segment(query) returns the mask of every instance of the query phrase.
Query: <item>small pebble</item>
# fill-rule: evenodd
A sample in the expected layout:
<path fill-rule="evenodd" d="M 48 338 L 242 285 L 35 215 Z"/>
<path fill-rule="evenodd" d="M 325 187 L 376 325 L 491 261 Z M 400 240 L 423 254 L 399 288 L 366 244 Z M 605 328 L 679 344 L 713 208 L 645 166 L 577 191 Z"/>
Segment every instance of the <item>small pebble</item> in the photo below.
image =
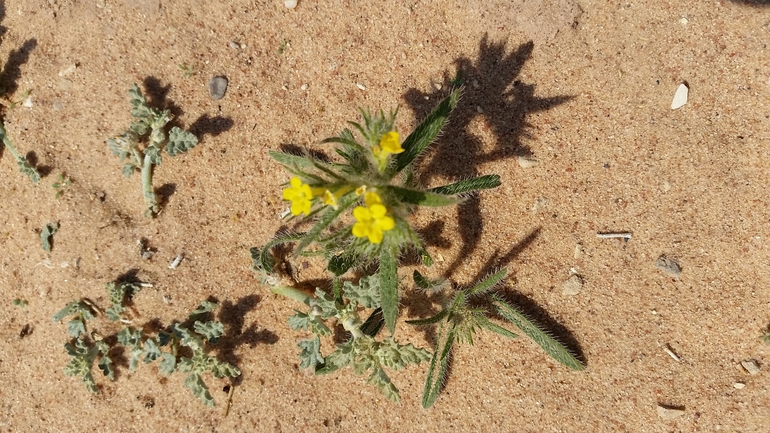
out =
<path fill-rule="evenodd" d="M 688 94 L 689 90 L 686 84 L 680 84 L 676 91 L 670 108 L 674 110 L 680 108 L 686 104 L 688 99 Z"/>
<path fill-rule="evenodd" d="M 226 77 L 222 76 L 215 76 L 210 80 L 208 84 L 208 88 L 210 95 L 214 100 L 218 100 L 223 98 L 227 89 L 228 85 L 228 81 Z"/>
<path fill-rule="evenodd" d="M 482 112 L 483 114 L 483 108 L 482 110 L 481 106 L 477 106 L 476 109 L 477 113 L 481 114 Z"/>
<path fill-rule="evenodd" d="M 300 88 L 303 91 L 307 90 L 308 86 L 307 84 L 302 84 Z"/>
<path fill-rule="evenodd" d="M 574 251 L 573 257 L 578 260 L 581 256 L 583 251 L 583 246 L 580 244 L 576 244 Z"/>
<path fill-rule="evenodd" d="M 289 9 L 294 9 L 297 5 L 297 0 L 284 0 L 284 6 Z"/>
<path fill-rule="evenodd" d="M 240 48 L 240 46 L 237 42 L 233 41 L 232 40 L 229 44 L 229 47 L 236 50 Z"/>
<path fill-rule="evenodd" d="M 366 90 L 366 86 L 362 85 L 364 84 L 356 83 L 356 85 L 360 90 L 364 91 Z"/>
<path fill-rule="evenodd" d="M 517 157 L 518 165 L 519 163 L 520 167 L 526 169 L 535 167 L 539 165 L 539 161 L 532 157 L 528 156 L 521 156 L 521 155 Z"/>
<path fill-rule="evenodd" d="M 684 415 L 685 411 L 684 409 L 661 405 L 657 405 L 657 412 L 659 417 L 664 420 L 671 420 Z"/>
<path fill-rule="evenodd" d="M 686 17 L 682 17 L 679 21 L 679 23 L 683 25 L 687 25 L 689 21 Z"/>
<path fill-rule="evenodd" d="M 662 254 L 655 262 L 654 266 L 662 271 L 667 274 L 675 278 L 679 278 L 681 275 L 681 268 L 676 262 Z"/>
<path fill-rule="evenodd" d="M 480 88 L 480 84 L 479 84 L 478 80 L 474 79 L 472 82 L 472 85 L 474 89 L 476 89 Z"/>
<path fill-rule="evenodd" d="M 77 66 L 77 64 L 73 63 L 66 68 L 60 71 L 58 74 L 61 77 L 63 77 L 70 74 L 76 70 Z"/>
<path fill-rule="evenodd" d="M 755 359 L 749 359 L 741 362 L 741 364 L 746 371 L 751 375 L 755 375 L 759 373 L 760 371 L 760 367 Z"/>
<path fill-rule="evenodd" d="M 741 389 L 745 388 L 746 384 L 741 382 L 737 382 L 733 384 L 733 387 L 736 389 Z"/>
<path fill-rule="evenodd" d="M 578 294 L 581 290 L 583 285 L 583 279 L 577 274 L 573 275 L 567 280 L 562 284 L 562 294 L 566 296 L 573 296 Z"/>

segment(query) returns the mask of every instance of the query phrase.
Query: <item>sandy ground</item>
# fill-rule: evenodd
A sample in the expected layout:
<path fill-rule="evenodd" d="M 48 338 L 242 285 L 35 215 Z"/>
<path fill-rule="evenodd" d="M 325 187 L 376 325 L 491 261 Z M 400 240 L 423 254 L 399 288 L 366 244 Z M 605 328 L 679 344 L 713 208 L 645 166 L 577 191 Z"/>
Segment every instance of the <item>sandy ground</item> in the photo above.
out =
<path fill-rule="evenodd" d="M 770 189 L 766 163 L 770 158 L 770 5 L 765 1 L 694 1 L 498 0 L 361 2 L 301 0 L 296 10 L 287 10 L 280 1 L 8 0 L 0 7 L 5 87 L 12 101 L 31 89 L 33 106 L 5 110 L 9 138 L 47 174 L 37 186 L 19 173 L 9 151 L 0 153 L 0 291 L 0 428 L 8 432 L 216 431 L 357 432 L 362 431 L 673 432 L 770 432 L 770 348 L 758 339 L 770 321 Z M 407 132 L 447 93 L 447 81 L 459 70 L 468 82 L 465 94 L 435 150 L 423 161 L 427 186 L 479 174 L 500 173 L 504 185 L 458 208 L 418 212 L 413 223 L 429 229 L 430 252 L 441 259 L 425 273 L 465 285 L 495 266 L 508 266 L 511 276 L 505 291 L 582 354 L 588 368 L 574 373 L 547 358 L 535 343 L 484 334 L 457 350 L 446 390 L 430 411 L 419 406 L 427 364 L 393 374 L 403 400 L 392 404 L 350 370 L 318 378 L 298 369 L 297 342 L 306 336 L 285 325 L 294 303 L 269 293 L 250 271 L 249 247 L 265 243 L 282 227 L 280 185 L 289 178 L 267 154 L 288 144 L 327 151 L 318 141 L 339 132 L 361 107 L 386 110 L 399 105 L 398 129 Z M 86 297 L 106 306 L 103 285 L 130 271 L 155 285 L 134 297 L 136 320 L 171 324 L 211 295 L 223 303 L 227 337 L 216 354 L 241 368 L 228 417 L 223 417 L 226 381 L 207 377 L 218 407 L 204 408 L 183 385 L 183 374 L 162 381 L 154 364 L 130 373 L 121 365 L 115 383 L 98 376 L 101 394 L 92 396 L 77 379 L 64 376 L 66 328 L 50 318 L 70 300 Z M 157 219 L 144 219 L 139 178 L 126 179 L 105 141 L 130 123 L 127 89 L 138 82 L 154 103 L 172 106 L 178 125 L 194 129 L 202 144 L 181 157 L 167 158 L 155 172 L 155 185 L 165 191 L 165 209 Z M 212 101 L 205 86 L 213 75 L 225 75 L 231 83 L 223 100 Z M 41 249 L 38 231 L 51 220 L 61 222 L 50 255 Z M 431 306 L 407 295 L 402 318 L 425 317 Z M 653 266 L 662 254 L 681 265 L 681 277 L 673 278 Z M 425 333 L 400 324 L 400 338 L 429 348 Z M 679 110 L 670 109 L 675 90 L 682 83 L 689 85 L 689 102 Z M 575 272 L 585 282 L 578 295 L 564 296 L 561 286 Z M 64 172 L 75 182 L 57 200 L 51 185 Z M 150 260 L 140 258 L 136 242 L 144 237 L 158 253 Z M 632 231 L 632 240 L 598 239 L 596 233 Z M 660 405 L 684 409 L 678 418 L 664 419 L 657 412 Z M 750 376 L 739 363 L 754 358 L 762 371 Z M 522 155 L 538 159 L 538 166 L 523 170 L 516 160 Z M 173 271 L 167 265 L 181 251 L 186 259 Z M 27 300 L 26 308 L 12 305 L 15 298 Z M 188 78 L 178 65 L 194 68 Z M 312 265 L 300 278 L 315 276 Z"/>

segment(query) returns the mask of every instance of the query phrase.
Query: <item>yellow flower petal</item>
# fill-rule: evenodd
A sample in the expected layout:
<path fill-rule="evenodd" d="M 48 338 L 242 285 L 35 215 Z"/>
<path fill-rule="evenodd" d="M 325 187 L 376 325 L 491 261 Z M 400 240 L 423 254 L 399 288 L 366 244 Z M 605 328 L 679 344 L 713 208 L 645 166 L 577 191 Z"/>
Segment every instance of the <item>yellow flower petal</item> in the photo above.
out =
<path fill-rule="evenodd" d="M 401 145 L 398 132 L 394 131 L 391 131 L 385 134 L 384 134 L 379 144 L 379 145 L 384 152 L 392 154 L 396 154 L 404 152 L 404 150 Z"/>

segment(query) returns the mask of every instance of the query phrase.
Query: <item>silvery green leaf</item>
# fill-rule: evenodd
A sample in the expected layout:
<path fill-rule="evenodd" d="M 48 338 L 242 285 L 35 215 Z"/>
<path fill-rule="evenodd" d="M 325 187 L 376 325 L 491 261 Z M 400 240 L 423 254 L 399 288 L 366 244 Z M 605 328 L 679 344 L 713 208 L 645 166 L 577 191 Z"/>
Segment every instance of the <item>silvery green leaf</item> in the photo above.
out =
<path fill-rule="evenodd" d="M 25 158 L 17 159 L 17 164 L 19 168 L 20 172 L 29 177 L 34 183 L 38 183 L 41 177 L 39 173 Z"/>
<path fill-rule="evenodd" d="M 114 155 L 119 157 L 121 161 L 125 159 L 130 154 L 131 150 L 136 148 L 138 144 L 139 135 L 130 129 L 119 136 L 111 138 L 107 140 L 107 145 Z"/>
<path fill-rule="evenodd" d="M 68 332 L 72 337 L 77 338 L 79 337 L 81 333 L 84 334 L 86 333 L 86 329 L 84 324 L 80 319 L 75 319 L 68 322 L 67 325 Z"/>
<path fill-rule="evenodd" d="M 110 321 L 117 321 L 121 319 L 121 315 L 125 310 L 124 306 L 117 304 L 119 305 L 113 305 L 105 310 L 106 315 Z"/>
<path fill-rule="evenodd" d="M 189 317 L 193 317 L 193 316 L 213 311 L 219 307 L 218 303 L 206 301 L 203 301 L 198 308 L 190 313 Z"/>
<path fill-rule="evenodd" d="M 89 308 L 85 304 L 80 301 L 72 301 L 66 305 L 63 309 L 56 313 L 53 317 L 53 322 L 58 322 L 68 316 L 72 315 L 81 314 L 85 320 L 89 320 L 93 319 L 93 315 Z"/>
<path fill-rule="evenodd" d="M 199 374 L 195 373 L 188 376 L 184 382 L 185 386 L 191 390 L 195 396 L 201 400 L 201 402 L 207 406 L 212 407 L 214 406 L 214 402 L 213 398 L 209 392 L 208 388 L 201 378 Z"/>
<path fill-rule="evenodd" d="M 323 367 L 316 370 L 316 374 L 327 374 L 350 365 L 354 359 L 354 351 L 352 342 L 341 344 L 336 346 L 336 350 L 324 359 Z"/>
<path fill-rule="evenodd" d="M 105 354 L 103 354 L 98 364 L 99 369 L 102 371 L 103 375 L 108 377 L 110 380 L 114 380 L 114 371 L 112 368 L 112 359 Z"/>
<path fill-rule="evenodd" d="M 319 288 L 317 288 L 315 293 L 316 297 L 310 299 L 309 306 L 312 308 L 316 306 L 321 309 L 321 317 L 325 319 L 329 318 L 334 317 L 338 314 L 339 310 L 336 302 L 334 298 Z"/>
<path fill-rule="evenodd" d="M 288 318 L 288 323 L 291 329 L 298 331 L 306 329 L 309 325 L 311 320 L 310 316 L 304 313 L 295 310 L 296 314 Z"/>
<path fill-rule="evenodd" d="M 168 332 L 160 331 L 158 335 L 158 342 L 161 347 L 166 345 L 170 342 L 172 338 L 172 334 L 166 333 Z"/>
<path fill-rule="evenodd" d="M 59 227 L 59 222 L 53 222 L 45 225 L 41 231 L 40 237 L 43 251 L 50 252 L 52 247 L 52 236 L 58 231 Z"/>
<path fill-rule="evenodd" d="M 149 130 L 149 125 L 147 120 L 143 119 L 138 121 L 132 122 L 128 130 L 140 136 L 145 135 Z"/>
<path fill-rule="evenodd" d="M 224 331 L 224 326 L 221 322 L 215 321 L 204 322 L 196 321 L 194 324 L 194 328 L 195 332 L 207 339 L 210 343 L 215 343 L 218 338 L 223 335 Z"/>
<path fill-rule="evenodd" d="M 418 364 L 421 362 L 430 360 L 431 354 L 426 349 L 417 348 L 411 344 L 405 345 L 398 345 L 392 337 L 388 337 L 381 342 L 377 348 L 376 355 L 382 365 L 386 366 L 394 370 L 399 370 L 404 368 L 410 363 Z"/>
<path fill-rule="evenodd" d="M 145 154 L 145 158 L 149 158 L 151 163 L 155 165 L 161 165 L 162 161 L 162 156 L 159 149 L 153 146 L 150 146 L 145 149 L 144 154 Z"/>
<path fill-rule="evenodd" d="M 198 144 L 198 138 L 192 133 L 185 131 L 178 127 L 173 127 L 170 131 L 168 142 L 165 149 L 169 156 L 175 156 L 180 153 L 186 152 L 194 147 Z"/>
<path fill-rule="evenodd" d="M 129 360 L 129 371 L 134 372 L 138 365 L 144 351 L 141 346 L 135 346 L 131 351 L 131 356 Z"/>
<path fill-rule="evenodd" d="M 382 392 L 390 400 L 396 402 L 400 402 L 400 397 L 398 389 L 393 384 L 383 369 L 377 367 L 366 382 L 373 385 Z"/>
<path fill-rule="evenodd" d="M 153 338 L 149 338 L 145 341 L 144 348 L 145 357 L 144 359 L 144 363 L 149 363 L 159 358 L 162 354 L 158 345 Z"/>
<path fill-rule="evenodd" d="M 187 373 L 195 371 L 195 365 L 192 359 L 187 357 L 180 357 L 176 364 L 177 368 L 180 372 Z"/>
<path fill-rule="evenodd" d="M 163 353 L 159 369 L 160 374 L 164 376 L 168 376 L 172 374 L 176 369 L 177 364 L 175 356 L 169 353 Z"/>
<path fill-rule="evenodd" d="M 119 343 L 125 346 L 130 347 L 135 347 L 141 345 L 141 330 L 136 330 L 130 327 L 128 327 L 123 329 L 118 333 L 117 338 Z"/>
<path fill-rule="evenodd" d="M 129 178 L 134 172 L 138 170 L 138 167 L 131 163 L 127 163 L 123 165 L 122 173 L 124 177 Z"/>
<path fill-rule="evenodd" d="M 302 350 L 299 356 L 301 361 L 300 366 L 301 369 L 310 368 L 316 369 L 316 366 L 324 364 L 324 359 L 320 351 L 320 339 L 317 337 L 311 340 L 306 340 L 300 341 L 298 345 Z"/>
<path fill-rule="evenodd" d="M 241 372 L 238 368 L 228 363 L 219 361 L 216 358 L 210 357 L 211 361 L 208 369 L 216 378 L 231 377 L 235 377 L 240 376 Z"/>
<path fill-rule="evenodd" d="M 360 279 L 358 285 L 355 285 L 348 281 L 344 281 L 343 289 L 345 297 L 367 308 L 377 308 L 381 305 L 380 298 L 380 280 L 375 276 L 368 276 Z"/>
<path fill-rule="evenodd" d="M 186 328 L 177 323 L 173 327 L 174 334 L 179 338 L 181 344 L 190 348 L 194 351 L 203 349 L 203 343 L 201 339 L 192 333 Z"/>
<path fill-rule="evenodd" d="M 138 86 L 134 83 L 129 91 L 130 100 L 131 106 L 132 104 L 131 114 L 133 117 L 141 119 L 153 116 L 153 111 L 148 105 L 146 100 Z"/>

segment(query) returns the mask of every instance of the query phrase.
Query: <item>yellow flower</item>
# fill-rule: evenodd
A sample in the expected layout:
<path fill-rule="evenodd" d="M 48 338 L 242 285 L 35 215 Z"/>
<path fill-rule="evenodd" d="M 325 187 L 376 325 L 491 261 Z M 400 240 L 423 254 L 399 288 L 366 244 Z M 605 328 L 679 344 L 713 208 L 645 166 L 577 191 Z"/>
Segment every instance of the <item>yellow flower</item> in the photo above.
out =
<path fill-rule="evenodd" d="M 390 154 L 398 154 L 404 152 L 405 149 L 401 146 L 399 135 L 397 131 L 391 131 L 385 134 L 384 134 L 380 141 L 379 145 L 375 145 L 373 148 L 373 154 L 377 157 L 379 164 L 379 168 L 382 172 L 387 164 L 387 159 Z"/>
<path fill-rule="evenodd" d="M 338 202 L 339 198 L 349 192 L 353 188 L 350 186 L 343 186 L 333 193 L 328 189 L 324 191 L 322 195 L 322 199 L 323 203 L 330 206 L 336 210 L 338 207 Z"/>
<path fill-rule="evenodd" d="M 353 214 L 357 222 L 352 229 L 353 235 L 360 238 L 367 237 L 370 242 L 374 244 L 380 244 L 383 239 L 383 232 L 393 229 L 395 225 L 394 219 L 387 215 L 387 208 L 382 204 L 381 199 L 376 193 L 370 192 L 365 194 L 365 201 L 366 207 L 360 205 L 354 209 Z"/>
<path fill-rule="evenodd" d="M 298 215 L 302 214 L 309 215 L 312 206 L 313 192 L 308 184 L 304 184 L 299 178 L 295 176 L 290 181 L 290 187 L 283 189 L 282 193 L 283 199 L 291 201 L 291 213 L 294 215 Z"/>

